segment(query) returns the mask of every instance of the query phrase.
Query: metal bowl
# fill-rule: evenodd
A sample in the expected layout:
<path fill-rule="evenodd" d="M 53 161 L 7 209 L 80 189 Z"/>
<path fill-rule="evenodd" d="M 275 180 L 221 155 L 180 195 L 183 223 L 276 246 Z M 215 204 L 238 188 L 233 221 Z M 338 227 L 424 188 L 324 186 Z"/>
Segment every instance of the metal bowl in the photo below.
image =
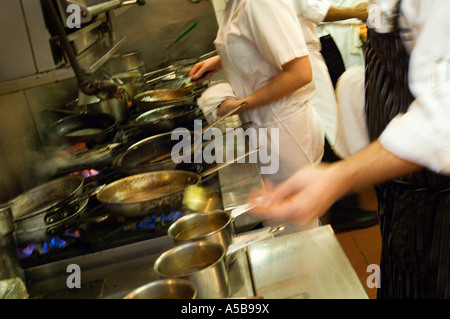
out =
<path fill-rule="evenodd" d="M 197 290 L 194 284 L 190 281 L 183 279 L 168 279 L 164 280 L 160 280 L 153 282 L 149 283 L 134 290 L 130 293 L 123 298 L 125 299 L 195 299 L 197 295 Z"/>

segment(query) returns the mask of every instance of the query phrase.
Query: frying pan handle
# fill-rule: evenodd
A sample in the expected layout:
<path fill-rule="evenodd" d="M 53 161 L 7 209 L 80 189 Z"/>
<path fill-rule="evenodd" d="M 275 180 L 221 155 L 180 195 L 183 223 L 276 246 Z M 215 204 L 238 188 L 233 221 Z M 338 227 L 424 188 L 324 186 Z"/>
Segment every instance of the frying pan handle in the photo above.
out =
<path fill-rule="evenodd" d="M 264 229 L 260 231 L 257 231 L 254 233 L 244 237 L 244 238 L 233 243 L 228 246 L 226 254 L 228 256 L 241 249 L 245 248 L 254 243 L 264 240 L 273 238 L 274 235 L 284 230 L 286 226 L 282 225 L 280 225 L 273 227 L 269 227 L 268 229 Z"/>
<path fill-rule="evenodd" d="M 246 105 L 247 105 L 247 102 L 243 102 L 235 108 L 227 113 L 223 116 L 219 118 L 215 121 L 205 127 L 202 131 L 202 133 L 206 132 L 209 129 L 221 122 L 228 117 L 232 115 L 236 112 L 241 108 Z"/>
<path fill-rule="evenodd" d="M 71 207 L 90 197 L 95 195 L 101 191 L 106 185 L 106 184 L 100 186 L 95 188 L 94 190 L 85 192 L 78 196 L 74 197 L 69 197 L 68 199 L 64 200 L 59 203 L 54 207 L 48 211 L 44 218 L 45 224 L 51 224 L 56 222 L 62 219 L 67 217 L 68 211 L 64 208 Z"/>
<path fill-rule="evenodd" d="M 259 152 L 261 149 L 261 147 L 260 147 L 256 149 L 248 152 L 242 156 L 239 157 L 230 162 L 224 163 L 217 165 L 216 166 L 201 173 L 200 174 L 201 178 L 203 178 L 212 174 L 227 166 L 228 166 L 237 162 L 241 159 L 245 158 L 250 155 Z"/>

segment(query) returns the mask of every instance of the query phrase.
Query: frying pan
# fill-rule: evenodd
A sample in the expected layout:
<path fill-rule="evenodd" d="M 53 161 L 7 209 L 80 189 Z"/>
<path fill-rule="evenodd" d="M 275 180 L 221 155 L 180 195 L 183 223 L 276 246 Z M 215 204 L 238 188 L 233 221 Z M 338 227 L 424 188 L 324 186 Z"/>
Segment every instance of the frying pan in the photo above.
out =
<path fill-rule="evenodd" d="M 115 181 L 105 186 L 97 193 L 96 198 L 111 214 L 128 217 L 138 217 L 150 214 L 158 214 L 176 209 L 181 209 L 185 192 L 188 187 L 198 184 L 202 178 L 206 177 L 231 164 L 259 150 L 259 149 L 250 152 L 236 159 L 232 162 L 224 163 L 216 166 L 199 174 L 193 172 L 180 170 L 168 171 L 157 171 L 133 175 Z"/>
<path fill-rule="evenodd" d="M 171 160 L 171 149 L 179 142 L 176 140 L 171 140 L 172 132 L 167 133 L 159 134 L 145 139 L 131 146 L 123 153 L 119 155 L 114 159 L 113 166 L 123 174 L 126 175 L 131 175 L 145 172 L 163 170 L 175 170 L 178 165 Z M 210 128 L 216 125 L 245 105 L 245 102 L 236 108 L 214 122 L 203 128 L 201 134 L 205 132 Z M 191 169 L 198 172 L 199 167 L 195 164 Z M 194 140 L 194 135 L 190 140 Z M 190 133 L 195 134 L 195 132 Z"/>
<path fill-rule="evenodd" d="M 79 195 L 83 192 L 84 180 L 82 176 L 66 176 L 51 181 L 27 191 L 24 193 L 19 195 L 10 201 L 10 205 L 14 222 L 16 223 L 16 227 L 25 228 L 34 228 L 54 222 L 57 220 L 54 215 L 52 219 L 47 214 L 50 210 L 60 202 L 68 198 L 75 197 Z"/>
<path fill-rule="evenodd" d="M 119 125 L 116 119 L 111 115 L 104 113 L 92 113 L 72 115 L 63 118 L 55 122 L 50 125 L 48 131 L 51 137 L 71 143 L 87 142 L 88 143 L 98 144 L 103 142 L 112 137 L 115 132 L 120 129 L 126 129 L 139 128 L 151 133 L 156 134 L 169 131 L 177 127 L 183 127 L 189 124 L 192 125 L 194 119 L 199 118 L 201 111 L 196 104 L 190 104 L 188 105 L 170 105 L 158 108 L 144 113 L 139 116 L 129 125 Z"/>
<path fill-rule="evenodd" d="M 71 143 L 87 142 L 88 143 L 102 143 L 112 136 L 118 126 L 118 123 L 115 118 L 110 115 L 103 113 L 93 113 L 91 114 L 82 114 L 65 117 L 53 123 L 49 126 L 48 131 L 52 137 L 64 140 Z"/>
<path fill-rule="evenodd" d="M 78 197 L 83 193 L 84 183 L 83 177 L 79 176 L 64 176 L 41 185 L 29 190 L 24 193 L 17 196 L 8 203 L 12 213 L 14 224 L 14 234 L 17 241 L 21 243 L 28 241 L 37 242 L 42 240 L 51 235 L 56 235 L 73 225 L 84 212 L 88 199 L 76 205 L 66 205 L 61 209 L 57 211 L 53 209 L 69 199 Z"/>
<path fill-rule="evenodd" d="M 119 171 L 123 175 L 127 176 L 147 172 L 165 170 L 178 170 L 180 169 L 199 173 L 214 164 L 208 164 L 203 162 L 197 163 L 192 160 L 188 163 L 182 162 L 178 164 L 173 161 L 171 157 L 158 161 L 154 161 L 151 159 L 170 153 L 174 145 L 179 142 L 171 138 L 172 133 L 170 132 L 155 135 L 142 140 L 132 145 L 125 151 L 114 158 L 113 163 L 113 167 Z M 249 122 L 240 126 L 240 128 L 245 129 L 252 124 Z M 211 141 L 207 141 L 206 144 L 210 142 Z M 223 134 L 226 135 L 227 131 Z"/>
<path fill-rule="evenodd" d="M 201 114 L 201 109 L 195 104 L 184 104 L 180 105 L 174 104 L 176 105 L 169 105 L 156 108 L 143 113 L 134 120 L 134 125 L 152 134 L 157 134 L 171 131 L 179 127 L 191 127 L 194 120 L 199 118 Z"/>
<path fill-rule="evenodd" d="M 64 210 L 68 216 L 60 220 L 53 223 L 32 228 L 21 228 L 17 227 L 14 233 L 14 236 L 18 244 L 27 243 L 35 243 L 44 241 L 50 237 L 54 236 L 59 235 L 65 231 L 74 227 L 78 225 L 81 219 L 83 219 L 86 212 L 86 207 L 88 203 L 89 199 L 87 198 L 82 201 L 78 204 Z"/>
<path fill-rule="evenodd" d="M 167 153 L 171 151 L 173 147 L 178 141 L 171 139 L 172 132 L 168 132 L 152 136 L 132 145 L 124 152 L 118 155 L 113 161 L 113 167 L 119 171 L 122 174 L 126 176 L 152 171 L 169 170 L 175 170 L 177 165 L 173 162 L 171 158 L 157 162 L 152 163 L 151 159 Z"/>
<path fill-rule="evenodd" d="M 129 218 L 143 217 L 149 214 L 156 214 L 182 208 L 185 191 L 188 187 L 198 184 L 202 178 L 209 176 L 221 169 L 246 157 L 260 150 L 257 149 L 247 153 L 231 162 L 220 164 L 199 174 L 192 172 L 180 170 L 168 171 L 158 171 L 133 175 L 115 181 L 109 184 L 102 185 L 91 191 L 74 196 L 60 202 L 48 211 L 52 214 L 56 214 L 62 210 L 65 206 L 72 206 L 94 195 L 97 199 L 105 208 L 109 215 L 112 215 Z"/>
<path fill-rule="evenodd" d="M 138 94 L 134 97 L 135 102 L 137 107 L 141 110 L 146 111 L 159 107 L 169 105 L 175 105 L 190 104 L 194 103 L 196 95 L 194 91 L 190 89 L 159 89 L 146 91 Z"/>

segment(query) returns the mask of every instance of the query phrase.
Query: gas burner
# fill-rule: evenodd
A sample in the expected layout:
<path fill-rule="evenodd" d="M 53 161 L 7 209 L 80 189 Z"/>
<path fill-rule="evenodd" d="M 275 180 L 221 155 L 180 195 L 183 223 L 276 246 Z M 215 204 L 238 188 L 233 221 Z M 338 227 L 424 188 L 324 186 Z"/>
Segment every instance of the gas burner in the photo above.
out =
<path fill-rule="evenodd" d="M 84 179 L 86 179 L 90 177 L 98 175 L 100 172 L 100 171 L 93 169 L 83 169 L 85 170 L 70 173 L 69 175 L 73 176 L 74 175 L 79 175 L 83 176 Z"/>
<path fill-rule="evenodd" d="M 24 247 L 18 248 L 18 257 L 22 259 L 30 257 L 34 255 L 41 256 L 46 254 L 50 254 L 66 247 L 72 243 L 80 236 L 80 232 L 77 230 L 72 231 L 67 231 L 63 234 L 59 236 L 53 237 L 43 242 L 39 243 L 30 243 Z"/>
<path fill-rule="evenodd" d="M 146 217 L 140 222 L 136 225 L 137 230 L 138 229 L 155 229 L 158 225 L 158 223 L 164 228 L 171 225 L 174 222 L 182 217 L 186 214 L 181 211 L 177 210 L 174 210 L 167 214 L 163 213 L 159 216 L 155 215 L 151 215 Z"/>
<path fill-rule="evenodd" d="M 185 215 L 187 211 L 176 210 L 166 213 L 149 215 L 145 217 L 126 219 L 121 219 L 105 214 L 101 206 L 90 208 L 90 216 L 80 222 L 78 226 L 58 236 L 52 237 L 43 242 L 37 243 L 31 243 L 18 248 L 18 256 L 22 263 L 27 267 L 78 256 L 141 241 L 155 238 L 167 235 L 168 227 L 175 221 Z"/>

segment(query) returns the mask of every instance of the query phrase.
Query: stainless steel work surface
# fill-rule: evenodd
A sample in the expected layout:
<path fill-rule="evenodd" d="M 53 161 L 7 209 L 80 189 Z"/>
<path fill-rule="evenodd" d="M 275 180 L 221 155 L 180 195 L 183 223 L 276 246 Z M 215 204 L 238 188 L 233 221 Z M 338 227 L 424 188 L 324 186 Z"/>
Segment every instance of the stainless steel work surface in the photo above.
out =
<path fill-rule="evenodd" d="M 339 243 L 330 225 L 318 228 L 278 237 L 273 239 L 254 244 L 247 248 L 248 257 L 253 280 L 255 295 L 270 299 L 356 299 L 369 299 L 359 279 Z"/>
<path fill-rule="evenodd" d="M 230 210 L 238 206 L 247 204 L 250 192 L 262 188 L 263 182 L 257 163 L 235 163 L 223 168 L 218 172 L 221 190 L 223 206 L 225 210 Z M 245 214 L 244 214 L 237 217 L 234 222 L 235 230 L 238 233 L 248 231 L 252 229 L 261 222 L 258 218 Z M 223 132 L 228 128 L 238 128 L 242 123 L 238 116 L 235 115 L 226 119 L 220 124 L 218 126 Z M 239 144 L 235 142 L 235 149 L 243 153 L 246 151 L 246 144 Z"/>
<path fill-rule="evenodd" d="M 173 241 L 167 236 L 162 237 L 125 246 L 119 247 L 78 258 L 64 260 L 48 265 L 26 270 L 26 278 L 34 283 L 28 289 L 31 297 L 37 299 L 121 299 L 134 289 L 151 282 L 161 279 L 153 268 L 154 262 L 162 252 L 174 247 Z M 248 263 L 245 250 L 241 250 L 236 253 L 235 261 L 229 266 L 228 274 L 231 291 L 231 298 L 253 297 L 253 290 Z M 81 272 L 81 287 L 71 289 L 67 287 L 67 279 L 70 274 L 66 272 L 67 267 L 72 264 L 79 265 Z"/>

